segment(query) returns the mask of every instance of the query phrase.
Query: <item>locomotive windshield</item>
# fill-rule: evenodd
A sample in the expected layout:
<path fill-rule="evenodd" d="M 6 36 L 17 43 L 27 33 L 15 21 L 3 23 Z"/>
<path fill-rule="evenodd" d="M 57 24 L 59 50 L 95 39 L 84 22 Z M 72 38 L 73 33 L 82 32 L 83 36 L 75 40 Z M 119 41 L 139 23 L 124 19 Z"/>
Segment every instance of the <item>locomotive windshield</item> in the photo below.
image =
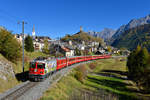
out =
<path fill-rule="evenodd" d="M 30 63 L 30 67 L 33 68 L 37 67 L 36 66 L 36 64 L 34 63 Z"/>
<path fill-rule="evenodd" d="M 45 68 L 45 64 L 37 64 L 37 68 L 41 69 Z"/>

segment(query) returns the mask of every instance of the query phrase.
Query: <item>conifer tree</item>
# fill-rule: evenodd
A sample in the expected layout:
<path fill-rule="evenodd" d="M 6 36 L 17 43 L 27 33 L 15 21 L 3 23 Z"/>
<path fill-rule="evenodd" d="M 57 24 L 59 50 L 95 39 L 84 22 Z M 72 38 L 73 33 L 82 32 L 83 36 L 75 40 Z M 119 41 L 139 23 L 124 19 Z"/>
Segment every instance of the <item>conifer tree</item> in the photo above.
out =
<path fill-rule="evenodd" d="M 46 54 L 50 54 L 49 46 L 48 41 L 49 40 L 45 39 L 44 42 L 43 52 Z"/>
<path fill-rule="evenodd" d="M 129 55 L 127 63 L 128 71 L 128 77 L 137 83 L 137 84 L 140 88 L 141 86 L 147 90 L 148 89 L 150 89 L 149 87 L 150 85 L 149 86 L 150 80 L 149 82 L 150 78 L 150 65 L 149 60 L 150 62 L 150 57 L 148 51 L 145 47 L 141 49 L 140 45 L 139 47 L 138 45 L 137 48 L 135 51 L 131 52 L 130 57 Z"/>
<path fill-rule="evenodd" d="M 76 47 L 75 52 L 76 56 L 81 56 L 81 51 L 77 48 Z"/>
<path fill-rule="evenodd" d="M 25 50 L 28 52 L 33 52 L 34 50 L 33 44 L 33 40 L 31 36 L 30 38 L 29 34 L 25 39 Z"/>
<path fill-rule="evenodd" d="M 128 56 L 127 66 L 128 68 L 128 77 L 134 80 L 135 81 L 136 81 L 138 77 L 136 77 L 139 73 L 139 68 L 140 66 L 138 62 L 140 61 L 140 59 L 139 54 L 141 50 L 141 46 L 138 45 L 136 49 L 137 50 L 132 51 L 130 55 L 131 56 Z"/>
<path fill-rule="evenodd" d="M 136 55 L 137 54 L 141 51 L 141 46 L 139 45 L 138 45 L 135 51 Z"/>

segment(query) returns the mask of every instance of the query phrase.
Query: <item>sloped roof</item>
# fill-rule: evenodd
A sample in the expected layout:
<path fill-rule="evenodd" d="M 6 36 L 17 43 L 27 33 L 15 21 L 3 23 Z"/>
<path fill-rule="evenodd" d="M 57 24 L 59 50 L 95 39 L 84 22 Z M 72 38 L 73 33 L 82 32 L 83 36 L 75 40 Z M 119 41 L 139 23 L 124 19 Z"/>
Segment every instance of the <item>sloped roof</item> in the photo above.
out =
<path fill-rule="evenodd" d="M 69 49 L 65 47 L 60 47 L 66 52 L 70 52 L 70 50 Z"/>

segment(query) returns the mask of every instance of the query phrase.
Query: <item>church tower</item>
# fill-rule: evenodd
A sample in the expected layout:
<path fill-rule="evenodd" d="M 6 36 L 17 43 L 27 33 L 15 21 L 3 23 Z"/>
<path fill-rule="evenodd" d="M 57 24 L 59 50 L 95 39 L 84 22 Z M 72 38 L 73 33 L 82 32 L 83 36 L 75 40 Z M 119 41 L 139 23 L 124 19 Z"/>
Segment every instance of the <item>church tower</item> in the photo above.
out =
<path fill-rule="evenodd" d="M 84 31 L 83 30 L 82 26 L 80 26 L 80 32 Z"/>
<path fill-rule="evenodd" d="M 35 26 L 33 24 L 32 36 L 34 40 L 35 38 Z"/>

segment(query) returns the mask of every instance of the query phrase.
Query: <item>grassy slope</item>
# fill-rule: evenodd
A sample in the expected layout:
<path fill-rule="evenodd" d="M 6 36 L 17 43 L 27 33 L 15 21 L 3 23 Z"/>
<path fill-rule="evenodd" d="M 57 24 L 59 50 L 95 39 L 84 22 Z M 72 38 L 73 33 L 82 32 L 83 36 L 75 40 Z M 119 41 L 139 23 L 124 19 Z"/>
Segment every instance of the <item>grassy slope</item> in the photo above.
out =
<path fill-rule="evenodd" d="M 99 89 L 102 89 L 115 95 L 121 100 L 132 100 L 141 98 L 145 96 L 145 95 L 137 91 L 137 88 L 131 80 L 127 80 L 126 77 L 127 77 L 126 74 L 127 69 L 126 68 L 126 61 L 123 57 L 124 61 L 120 61 L 120 59 L 102 59 L 97 61 L 97 67 L 91 72 L 93 73 L 89 73 L 83 84 L 82 84 L 74 78 L 72 74 L 69 74 L 71 75 L 65 77 L 62 79 L 45 93 L 41 100 L 66 100 L 73 91 L 78 88 L 87 89 L 92 91 L 99 92 Z"/>
<path fill-rule="evenodd" d="M 82 84 L 73 77 L 70 75 L 67 76 L 62 78 L 57 84 L 53 84 L 52 88 L 48 89 L 49 90 L 45 92 L 43 98 L 42 96 L 41 100 L 67 100 L 73 91 L 74 89 L 81 88 L 82 86 Z"/>
<path fill-rule="evenodd" d="M 2 79 L 0 79 L 0 84 L 1 82 L 0 89 L 0 93 L 1 93 L 11 88 L 20 83 L 22 83 L 15 78 L 13 78 L 9 76 L 7 81 L 6 81 Z M 29 61 L 39 56 L 47 56 L 47 55 L 40 52 L 35 52 L 31 53 L 25 52 L 25 64 L 24 68 L 25 66 L 25 71 L 28 71 L 29 67 Z M 15 73 L 15 74 L 23 72 L 22 71 L 22 61 L 19 61 L 15 64 L 10 62 L 11 64 L 13 65 L 13 69 Z M 7 62 L 9 62 L 7 59 L 5 58 L 0 54 L 0 60 L 2 60 L 3 62 L 3 60 Z"/>

